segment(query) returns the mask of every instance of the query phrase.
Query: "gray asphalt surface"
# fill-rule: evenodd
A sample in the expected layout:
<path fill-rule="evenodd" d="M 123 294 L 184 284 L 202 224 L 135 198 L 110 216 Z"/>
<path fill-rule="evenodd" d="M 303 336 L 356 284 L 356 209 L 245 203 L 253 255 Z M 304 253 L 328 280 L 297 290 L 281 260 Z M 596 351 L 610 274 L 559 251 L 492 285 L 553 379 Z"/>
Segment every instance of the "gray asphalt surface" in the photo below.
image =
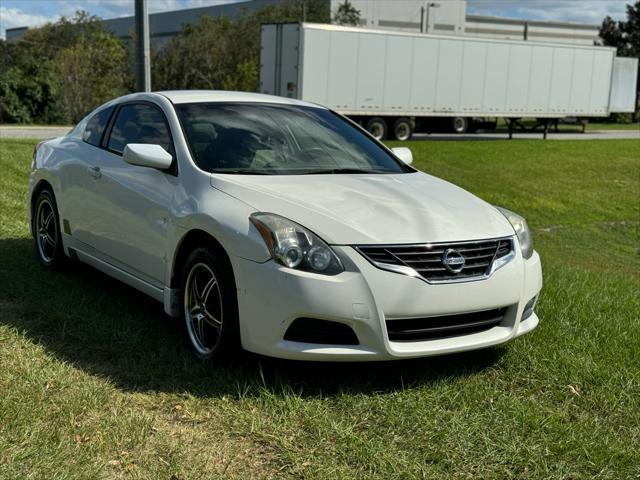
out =
<path fill-rule="evenodd" d="M 46 126 L 39 126 L 35 127 L 27 126 L 0 126 L 0 138 L 31 138 L 39 140 L 47 139 L 62 136 L 69 132 L 74 127 L 70 126 L 56 126 L 52 127 Z"/>
<path fill-rule="evenodd" d="M 603 140 L 610 139 L 636 139 L 640 140 L 640 130 L 603 130 L 583 133 L 548 133 L 547 140 L 592 140 L 599 139 Z M 479 132 L 481 133 L 463 134 L 448 134 L 444 133 L 424 134 L 415 134 L 412 139 L 417 140 L 503 140 L 508 139 L 508 133 L 499 133 Z M 513 138 L 517 140 L 522 139 L 530 140 L 543 138 L 542 132 L 534 133 L 514 133 Z"/>
<path fill-rule="evenodd" d="M 45 139 L 52 138 L 64 135 L 71 130 L 72 126 L 60 127 L 56 127 L 40 126 L 36 127 L 24 126 L 0 126 L 0 138 L 31 138 L 40 140 Z M 548 140 L 582 140 L 605 139 L 636 139 L 640 140 L 640 130 L 605 130 L 583 133 L 548 133 Z M 444 133 L 426 134 L 414 134 L 414 140 L 502 140 L 509 138 L 506 133 L 484 133 L 465 134 L 448 134 Z M 542 139 L 542 133 L 538 132 L 536 133 L 514 133 L 514 139 Z"/>

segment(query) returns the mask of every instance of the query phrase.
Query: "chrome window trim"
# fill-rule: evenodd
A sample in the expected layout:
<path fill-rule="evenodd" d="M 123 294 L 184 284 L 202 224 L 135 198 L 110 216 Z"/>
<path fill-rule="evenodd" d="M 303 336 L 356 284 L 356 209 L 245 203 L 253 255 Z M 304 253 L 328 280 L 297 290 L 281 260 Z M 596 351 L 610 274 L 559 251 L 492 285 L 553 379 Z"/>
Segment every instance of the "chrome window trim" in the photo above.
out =
<path fill-rule="evenodd" d="M 352 245 L 352 247 L 370 263 L 380 269 L 416 278 L 429 284 L 441 284 L 464 283 L 485 280 L 489 278 L 498 270 L 512 261 L 516 257 L 515 246 L 515 236 L 509 236 L 479 240 L 463 241 L 441 242 L 406 244 L 378 244 Z M 453 246 L 485 243 L 493 241 L 498 242 L 502 240 L 509 240 L 511 245 L 509 253 L 497 259 L 495 258 L 495 254 L 487 270 L 484 274 L 471 277 L 459 278 L 453 278 L 438 280 L 429 280 L 424 277 L 416 270 L 406 265 L 399 265 L 377 262 L 373 260 L 360 249 L 370 247 L 377 248 L 416 247 Z"/>

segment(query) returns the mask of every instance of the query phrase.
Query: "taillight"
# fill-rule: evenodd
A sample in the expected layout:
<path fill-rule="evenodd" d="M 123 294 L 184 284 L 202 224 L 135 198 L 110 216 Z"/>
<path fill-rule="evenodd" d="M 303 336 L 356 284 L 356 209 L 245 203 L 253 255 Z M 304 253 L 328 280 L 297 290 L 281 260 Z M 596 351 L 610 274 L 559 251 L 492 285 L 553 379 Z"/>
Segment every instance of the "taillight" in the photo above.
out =
<path fill-rule="evenodd" d="M 45 141 L 40 141 L 42 142 L 39 142 L 35 145 L 33 150 L 32 157 L 31 170 L 35 170 L 36 164 L 37 151 L 44 142 Z"/>

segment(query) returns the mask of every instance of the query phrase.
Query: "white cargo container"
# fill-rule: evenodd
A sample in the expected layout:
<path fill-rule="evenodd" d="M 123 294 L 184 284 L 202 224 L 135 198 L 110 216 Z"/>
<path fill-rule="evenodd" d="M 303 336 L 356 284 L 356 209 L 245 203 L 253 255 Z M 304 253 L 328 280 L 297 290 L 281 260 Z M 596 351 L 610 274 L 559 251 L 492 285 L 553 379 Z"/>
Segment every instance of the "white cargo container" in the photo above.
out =
<path fill-rule="evenodd" d="M 358 121 L 377 137 L 409 138 L 414 128 L 418 131 L 433 118 L 444 118 L 459 131 L 467 130 L 474 119 L 505 117 L 511 119 L 530 117 L 545 119 L 568 117 L 606 117 L 613 111 L 633 111 L 635 102 L 637 59 L 627 59 L 620 64 L 614 48 L 418 34 L 305 23 L 263 25 L 261 41 L 260 90 L 265 93 L 300 99 L 325 105 Z"/>

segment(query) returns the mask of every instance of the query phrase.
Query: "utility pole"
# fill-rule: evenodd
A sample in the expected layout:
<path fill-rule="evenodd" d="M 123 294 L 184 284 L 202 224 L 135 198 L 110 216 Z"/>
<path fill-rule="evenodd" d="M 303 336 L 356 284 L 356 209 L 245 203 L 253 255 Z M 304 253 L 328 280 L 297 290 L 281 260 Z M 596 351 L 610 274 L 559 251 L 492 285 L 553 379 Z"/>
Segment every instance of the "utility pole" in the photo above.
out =
<path fill-rule="evenodd" d="M 137 91 L 144 92 L 151 91 L 150 58 L 149 35 L 149 30 L 148 9 L 147 0 L 135 0 L 135 41 L 136 87 Z"/>

